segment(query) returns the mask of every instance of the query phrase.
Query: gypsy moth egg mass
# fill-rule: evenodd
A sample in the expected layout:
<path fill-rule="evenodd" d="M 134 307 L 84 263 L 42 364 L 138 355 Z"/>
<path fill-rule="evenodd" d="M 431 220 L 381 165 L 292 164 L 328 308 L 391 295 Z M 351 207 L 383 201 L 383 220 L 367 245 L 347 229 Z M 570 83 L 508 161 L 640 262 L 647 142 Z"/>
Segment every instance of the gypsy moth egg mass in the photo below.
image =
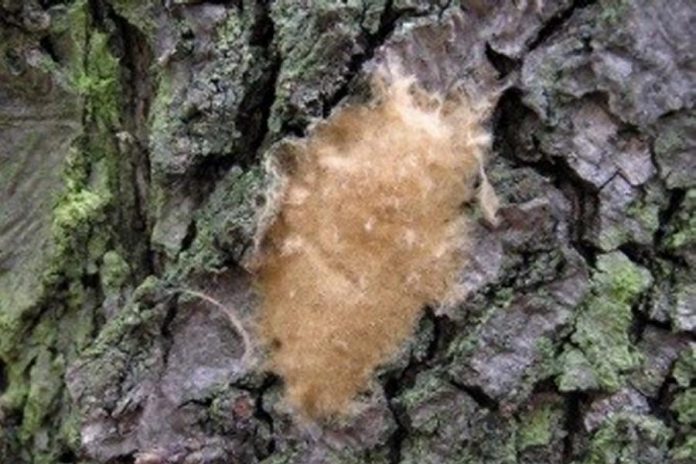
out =
<path fill-rule="evenodd" d="M 374 369 L 389 359 L 410 336 L 423 306 L 444 300 L 454 284 L 467 240 L 467 224 L 459 206 L 473 198 L 473 180 L 479 175 L 485 132 L 480 127 L 480 116 L 462 101 L 442 112 L 440 100 L 419 90 L 410 78 L 399 77 L 377 83 L 375 101 L 365 105 L 348 106 L 335 113 L 296 146 L 292 172 L 285 173 L 285 193 L 276 218 L 267 231 L 267 249 L 257 277 L 263 302 L 259 329 L 263 338 L 284 348 L 271 352 L 270 367 L 285 379 L 287 400 L 303 415 L 316 418 L 347 413 L 356 394 L 367 388 Z"/>

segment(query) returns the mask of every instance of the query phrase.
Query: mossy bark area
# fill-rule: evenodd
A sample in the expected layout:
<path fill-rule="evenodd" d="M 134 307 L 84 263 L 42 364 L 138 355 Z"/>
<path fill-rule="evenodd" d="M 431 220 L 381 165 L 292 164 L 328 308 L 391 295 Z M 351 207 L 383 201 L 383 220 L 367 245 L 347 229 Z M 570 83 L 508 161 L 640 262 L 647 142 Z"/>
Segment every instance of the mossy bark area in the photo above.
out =
<path fill-rule="evenodd" d="M 695 425 L 696 329 L 696 146 L 693 5 L 684 0 L 664 6 L 635 0 L 583 2 L 450 2 L 390 1 L 240 2 L 100 0 L 44 1 L 0 0 L 0 463 L 217 463 L 615 463 L 692 462 L 696 457 Z M 454 85 L 492 107 L 489 128 L 495 139 L 488 175 L 502 201 L 499 228 L 476 225 L 473 253 L 461 278 L 470 293 L 466 300 L 444 312 L 424 311 L 413 338 L 394 360 L 379 369 L 355 416 L 319 425 L 299 423 L 283 401 L 281 380 L 264 371 L 259 352 L 251 364 L 241 364 L 242 340 L 217 308 L 180 292 L 181 287 L 202 291 L 252 321 L 259 307 L 248 263 L 270 179 L 261 163 L 285 137 L 303 135 L 310 124 L 347 101 L 367 98 L 369 71 L 388 60 L 396 60 L 428 90 L 444 92 Z"/>

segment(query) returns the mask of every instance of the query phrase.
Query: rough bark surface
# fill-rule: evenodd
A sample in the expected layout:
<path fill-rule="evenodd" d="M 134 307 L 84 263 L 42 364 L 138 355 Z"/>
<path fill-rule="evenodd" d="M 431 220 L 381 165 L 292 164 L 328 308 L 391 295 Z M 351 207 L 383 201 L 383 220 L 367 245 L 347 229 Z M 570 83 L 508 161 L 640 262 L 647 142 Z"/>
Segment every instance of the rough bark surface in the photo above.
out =
<path fill-rule="evenodd" d="M 519 1 L 322 0 L 228 1 L 164 0 L 0 0 L 0 463 L 26 463 L 563 463 L 586 464 L 696 462 L 696 27 L 696 7 L 689 0 Z M 455 86 L 495 107 L 488 126 L 495 140 L 487 171 L 503 204 L 497 229 L 478 224 L 471 259 L 461 275 L 470 292 L 467 300 L 443 313 L 426 310 L 409 345 L 378 372 L 357 416 L 320 425 L 297 422 L 282 400 L 282 381 L 264 370 L 261 360 L 241 364 L 242 341 L 222 312 L 205 301 L 180 292 L 181 288 L 201 291 L 252 319 L 259 304 L 246 266 L 268 177 L 260 162 L 283 138 L 303 135 L 310 125 L 347 101 L 367 97 L 366 76 L 389 56 L 396 56 L 424 88 L 442 93 Z"/>

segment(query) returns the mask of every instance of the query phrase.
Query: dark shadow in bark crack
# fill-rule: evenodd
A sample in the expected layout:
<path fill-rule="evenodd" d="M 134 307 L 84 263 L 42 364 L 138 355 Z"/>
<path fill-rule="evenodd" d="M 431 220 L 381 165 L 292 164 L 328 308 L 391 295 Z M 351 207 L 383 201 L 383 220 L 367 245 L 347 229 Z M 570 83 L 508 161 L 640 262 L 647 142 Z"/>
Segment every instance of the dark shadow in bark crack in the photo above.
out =
<path fill-rule="evenodd" d="M 565 417 L 565 427 L 566 435 L 564 439 L 563 454 L 563 464 L 567 463 L 574 462 L 575 458 L 574 445 L 574 439 L 577 438 L 584 429 L 582 418 L 581 409 L 583 402 L 587 400 L 587 395 L 580 392 L 571 392 L 564 395 L 566 416 Z"/>
<path fill-rule="evenodd" d="M 5 363 L 1 360 L 0 361 L 0 394 L 7 390 L 8 385 L 8 381 L 7 376 L 6 367 Z"/>
<path fill-rule="evenodd" d="M 550 181 L 568 200 L 572 206 L 572 217 L 569 222 L 571 229 L 571 243 L 576 251 L 593 267 L 599 250 L 585 239 L 586 231 L 596 216 L 599 202 L 597 189 L 591 184 L 580 177 L 564 158 L 547 154 L 542 151 L 533 133 L 544 130 L 543 124 L 535 113 L 522 102 L 522 93 L 518 88 L 512 87 L 503 93 L 494 112 L 493 123 L 494 151 L 510 162 L 515 168 L 529 167 Z"/>
<path fill-rule="evenodd" d="M 485 52 L 488 60 L 498 73 L 498 78 L 502 79 L 509 75 L 512 72 L 521 68 L 521 61 L 513 59 L 501 53 L 499 53 L 491 47 L 489 43 L 486 43 Z"/>
<path fill-rule="evenodd" d="M 486 394 L 482 388 L 478 386 L 465 385 L 453 379 L 449 379 L 449 383 L 457 389 L 462 391 L 470 397 L 482 408 L 495 412 L 499 411 L 499 406 L 498 402 Z"/>
<path fill-rule="evenodd" d="M 401 462 L 402 454 L 402 448 L 404 440 L 408 437 L 409 421 L 408 416 L 401 406 L 392 400 L 397 396 L 400 391 L 403 391 L 404 387 L 401 377 L 393 376 L 383 383 L 385 395 L 387 399 L 387 403 L 396 424 L 396 429 L 388 439 L 387 441 L 389 464 L 397 464 Z"/>
<path fill-rule="evenodd" d="M 583 8 L 592 4 L 595 3 L 595 0 L 575 0 L 571 6 L 565 10 L 563 10 L 546 22 L 529 46 L 529 51 L 533 50 L 544 43 L 548 39 L 556 32 L 562 29 L 564 25 L 578 8 Z"/>
<path fill-rule="evenodd" d="M 396 11 L 393 6 L 393 1 L 388 0 L 381 15 L 378 29 L 373 35 L 364 30 L 362 39 L 365 43 L 364 52 L 355 54 L 348 65 L 348 70 L 345 75 L 346 81 L 333 95 L 324 102 L 322 113 L 323 117 L 328 117 L 333 109 L 347 96 L 361 93 L 356 91 L 361 84 L 355 80 L 359 80 L 360 76 L 360 72 L 364 64 L 373 58 L 377 49 L 383 45 L 394 31 L 399 20 L 407 18 L 419 17 L 412 9 L 405 9 Z"/>

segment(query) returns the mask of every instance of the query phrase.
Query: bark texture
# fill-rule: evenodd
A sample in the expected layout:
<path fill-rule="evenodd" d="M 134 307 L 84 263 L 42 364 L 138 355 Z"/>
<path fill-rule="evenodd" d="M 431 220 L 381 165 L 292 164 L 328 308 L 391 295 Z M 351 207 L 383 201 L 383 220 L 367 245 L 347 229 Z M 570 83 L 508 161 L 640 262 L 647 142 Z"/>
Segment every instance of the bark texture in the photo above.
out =
<path fill-rule="evenodd" d="M 0 0 L 0 463 L 386 463 L 586 464 L 696 462 L 696 59 L 696 8 L 689 0 L 512 1 L 324 0 L 226 1 L 166 0 Z M 470 262 L 462 275 L 470 297 L 444 312 L 426 310 L 411 341 L 393 361 L 381 367 L 356 416 L 323 424 L 298 423 L 282 400 L 282 381 L 264 370 L 261 360 L 240 364 L 244 346 L 223 312 L 206 301 L 181 292 L 182 288 L 201 291 L 252 319 L 258 306 L 248 262 L 269 177 L 260 161 L 287 137 L 304 135 L 309 125 L 348 101 L 368 97 L 367 75 L 388 57 L 397 58 L 425 89 L 443 93 L 456 86 L 494 108 L 488 126 L 495 140 L 487 172 L 502 202 L 499 227 L 476 226 Z"/>

